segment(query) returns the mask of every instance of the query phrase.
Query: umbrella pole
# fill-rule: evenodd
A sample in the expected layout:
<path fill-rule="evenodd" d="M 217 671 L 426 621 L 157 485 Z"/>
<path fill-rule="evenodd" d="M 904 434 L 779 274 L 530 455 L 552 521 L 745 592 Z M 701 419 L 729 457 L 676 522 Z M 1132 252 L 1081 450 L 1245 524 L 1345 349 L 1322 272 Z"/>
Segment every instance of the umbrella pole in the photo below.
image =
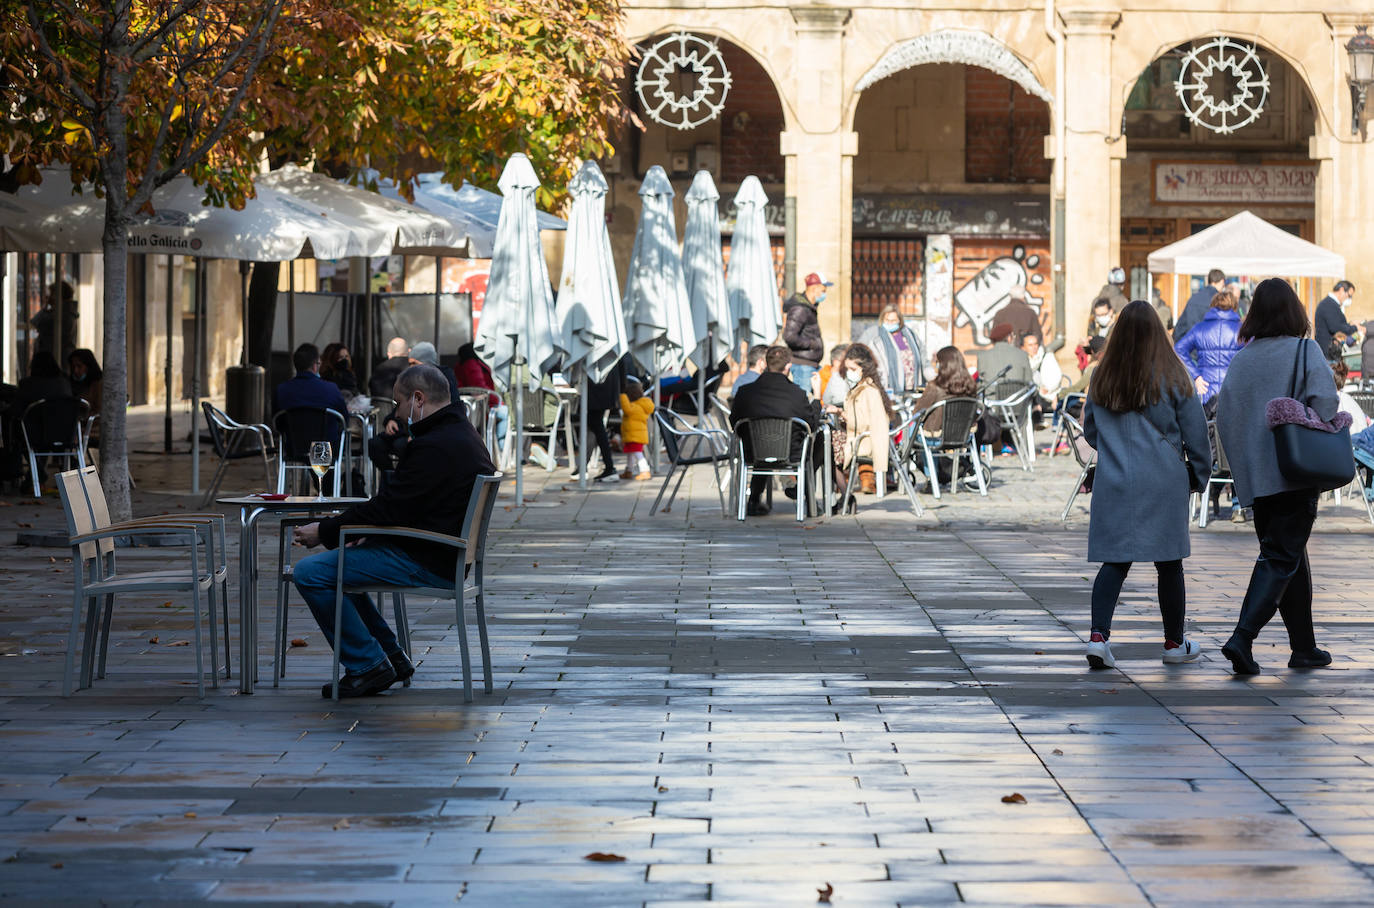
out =
<path fill-rule="evenodd" d="M 192 396 L 191 429 L 191 447 L 192 461 L 191 494 L 197 496 L 200 492 L 200 449 L 196 415 L 200 407 L 200 379 L 202 359 L 201 336 L 201 323 L 204 283 L 204 260 L 196 257 L 194 266 L 193 337 L 193 365 L 191 378 Z"/>
<path fill-rule="evenodd" d="M 168 454 L 172 453 L 173 417 L 173 362 L 172 358 L 174 309 L 173 256 L 167 255 L 167 262 L 165 296 L 165 317 L 166 335 L 164 369 L 165 396 L 164 429 L 164 453 Z"/>
<path fill-rule="evenodd" d="M 518 350 L 518 338 L 513 338 L 513 353 L 511 363 L 511 376 L 508 384 L 514 400 L 515 441 L 514 460 L 516 479 L 516 506 L 523 506 L 523 407 L 524 389 L 523 385 L 518 387 L 516 381 L 518 374 L 517 367 L 519 363 Z"/>
<path fill-rule="evenodd" d="M 288 263 L 288 302 L 287 317 L 288 351 L 294 354 L 295 346 L 295 326 L 296 306 L 295 273 L 295 262 Z"/>
<path fill-rule="evenodd" d="M 655 412 L 661 407 L 661 384 L 659 376 L 659 351 L 655 346 L 653 358 L 653 374 L 650 379 L 653 383 L 652 394 Z M 657 420 L 650 420 L 650 472 L 656 474 L 658 470 L 658 456 L 659 434 L 657 430 Z"/>
<path fill-rule="evenodd" d="M 580 403 L 579 408 L 579 447 L 578 451 L 579 489 L 585 491 L 588 487 L 588 459 L 587 450 L 588 416 L 587 412 L 588 404 L 588 381 L 585 371 L 582 372 L 579 382 Z"/>
<path fill-rule="evenodd" d="M 705 378 L 706 370 L 704 365 L 698 368 L 698 428 L 704 428 L 705 411 Z M 711 350 L 713 349 L 712 332 L 708 330 L 702 357 L 703 363 L 711 358 Z"/>
<path fill-rule="evenodd" d="M 434 321 L 433 340 L 436 352 L 440 350 L 441 311 L 442 274 L 443 259 L 440 255 L 435 257 Z"/>

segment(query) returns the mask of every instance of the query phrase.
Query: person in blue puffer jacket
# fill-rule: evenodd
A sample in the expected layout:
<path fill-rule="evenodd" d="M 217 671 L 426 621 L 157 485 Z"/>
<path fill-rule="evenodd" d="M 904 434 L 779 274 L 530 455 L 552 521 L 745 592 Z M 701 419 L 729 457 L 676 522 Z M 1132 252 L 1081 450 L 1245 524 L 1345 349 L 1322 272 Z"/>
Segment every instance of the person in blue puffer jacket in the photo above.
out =
<path fill-rule="evenodd" d="M 1237 338 L 1241 322 L 1234 293 L 1228 289 L 1217 293 L 1201 321 L 1176 342 L 1174 347 L 1192 378 L 1202 403 L 1209 416 L 1214 412 L 1214 401 L 1226 376 L 1231 360 L 1241 348 Z"/>

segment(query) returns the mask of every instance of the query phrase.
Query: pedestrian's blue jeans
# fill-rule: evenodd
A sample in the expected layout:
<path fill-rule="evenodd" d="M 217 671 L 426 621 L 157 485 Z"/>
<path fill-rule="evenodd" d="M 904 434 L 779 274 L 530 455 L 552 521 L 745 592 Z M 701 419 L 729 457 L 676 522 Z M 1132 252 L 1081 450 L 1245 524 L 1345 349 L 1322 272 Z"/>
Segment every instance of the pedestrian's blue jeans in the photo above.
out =
<path fill-rule="evenodd" d="M 382 665 L 388 658 L 387 654 L 400 649 L 396 636 L 369 596 L 362 594 L 345 595 L 342 612 L 342 627 L 338 643 L 341 666 L 350 674 L 361 674 Z M 446 587 L 453 583 L 434 574 L 396 546 L 384 544 L 365 544 L 348 549 L 344 577 L 345 586 L 380 581 L 387 584 Z M 294 582 L 331 646 L 335 645 L 334 625 L 338 562 L 340 551 L 336 549 L 305 557 L 295 565 Z"/>
<path fill-rule="evenodd" d="M 491 414 L 494 421 L 494 440 L 496 445 L 500 446 L 504 445 L 507 429 L 509 410 L 507 404 L 501 404 L 491 410 Z"/>
<path fill-rule="evenodd" d="M 811 394 L 811 384 L 812 376 L 818 372 L 818 368 L 810 365 L 804 365 L 793 363 L 790 369 L 790 375 L 794 384 L 801 388 L 809 395 Z"/>

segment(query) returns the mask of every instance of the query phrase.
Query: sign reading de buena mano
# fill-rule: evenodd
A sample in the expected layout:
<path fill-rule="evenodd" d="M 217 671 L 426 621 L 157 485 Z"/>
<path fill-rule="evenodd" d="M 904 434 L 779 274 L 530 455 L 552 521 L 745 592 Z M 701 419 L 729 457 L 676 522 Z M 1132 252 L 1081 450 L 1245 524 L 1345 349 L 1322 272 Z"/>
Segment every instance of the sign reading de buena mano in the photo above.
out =
<path fill-rule="evenodd" d="M 1291 162 L 1248 164 L 1221 161 L 1207 162 L 1155 161 L 1153 184 L 1154 202 L 1167 204 L 1208 203 L 1265 204 L 1312 204 L 1315 200 L 1317 169 L 1314 163 Z"/>

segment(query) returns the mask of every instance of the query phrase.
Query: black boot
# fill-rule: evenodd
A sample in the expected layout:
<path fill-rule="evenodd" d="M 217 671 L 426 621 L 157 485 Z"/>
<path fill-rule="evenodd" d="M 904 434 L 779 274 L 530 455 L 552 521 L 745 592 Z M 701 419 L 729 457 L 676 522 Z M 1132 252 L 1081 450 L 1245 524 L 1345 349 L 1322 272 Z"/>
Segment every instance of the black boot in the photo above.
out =
<path fill-rule="evenodd" d="M 1233 672 L 1238 675 L 1256 675 L 1261 673 L 1261 668 L 1254 659 L 1252 653 L 1252 647 L 1254 636 L 1241 628 L 1237 628 L 1220 652 L 1231 662 Z"/>
<path fill-rule="evenodd" d="M 831 512 L 832 516 L 837 516 L 841 514 L 854 514 L 857 510 L 857 505 L 855 496 L 851 495 L 844 499 L 838 502 L 832 507 Z"/>
<path fill-rule="evenodd" d="M 1332 658 L 1329 652 L 1313 646 L 1310 650 L 1294 651 L 1288 663 L 1289 668 L 1310 668 L 1327 666 L 1331 664 Z"/>

